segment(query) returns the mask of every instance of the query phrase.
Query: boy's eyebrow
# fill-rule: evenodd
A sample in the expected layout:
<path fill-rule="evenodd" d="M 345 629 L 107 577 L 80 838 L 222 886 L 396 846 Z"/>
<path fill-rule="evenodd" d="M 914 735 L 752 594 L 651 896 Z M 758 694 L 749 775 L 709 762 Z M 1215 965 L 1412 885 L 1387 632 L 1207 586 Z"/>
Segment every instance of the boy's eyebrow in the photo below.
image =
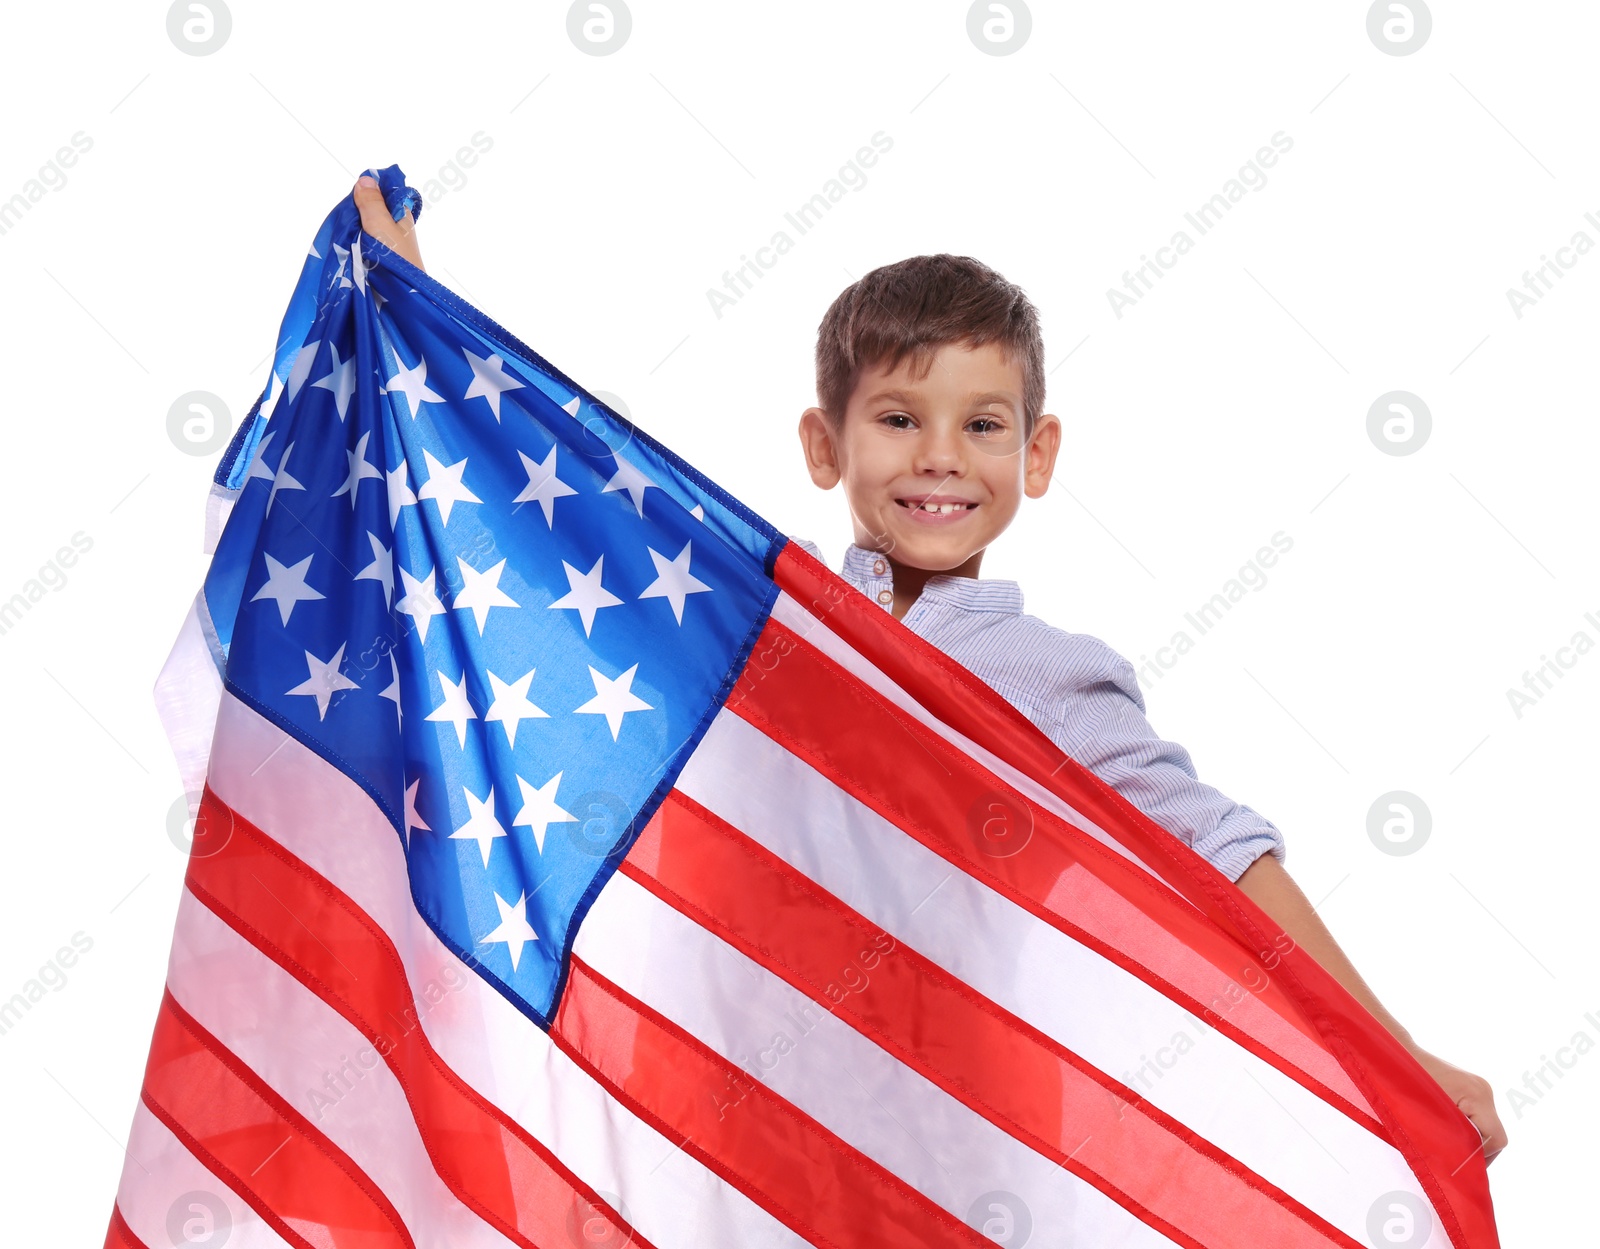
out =
<path fill-rule="evenodd" d="M 970 395 L 966 402 L 971 405 L 978 405 L 998 402 L 1005 404 L 1014 410 L 1020 407 L 1018 400 L 1008 392 L 991 391 Z M 886 389 L 870 394 L 864 402 L 869 405 L 884 401 L 889 401 L 912 404 L 920 397 L 916 394 L 898 389 Z"/>

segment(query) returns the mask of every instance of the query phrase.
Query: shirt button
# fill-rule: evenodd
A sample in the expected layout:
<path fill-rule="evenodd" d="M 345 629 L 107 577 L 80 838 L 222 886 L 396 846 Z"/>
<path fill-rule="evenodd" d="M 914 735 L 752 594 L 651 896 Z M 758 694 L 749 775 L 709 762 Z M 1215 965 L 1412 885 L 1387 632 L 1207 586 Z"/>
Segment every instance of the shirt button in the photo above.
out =
<path fill-rule="evenodd" d="M 879 602 L 887 605 L 893 601 L 893 592 L 888 589 L 883 589 L 877 596 Z"/>
<path fill-rule="evenodd" d="M 881 575 L 886 571 L 886 563 L 881 559 L 877 559 L 873 565 L 874 574 Z"/>

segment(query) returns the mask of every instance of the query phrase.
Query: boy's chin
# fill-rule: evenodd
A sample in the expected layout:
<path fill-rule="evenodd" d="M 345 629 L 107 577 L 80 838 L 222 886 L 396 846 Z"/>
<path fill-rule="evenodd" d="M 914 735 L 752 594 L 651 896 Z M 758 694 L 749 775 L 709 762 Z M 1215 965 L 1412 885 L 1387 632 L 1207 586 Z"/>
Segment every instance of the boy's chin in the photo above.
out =
<path fill-rule="evenodd" d="M 935 573 L 951 571 L 962 566 L 988 543 L 976 542 L 969 536 L 911 535 L 898 537 L 892 552 L 894 559 L 902 566 Z"/>

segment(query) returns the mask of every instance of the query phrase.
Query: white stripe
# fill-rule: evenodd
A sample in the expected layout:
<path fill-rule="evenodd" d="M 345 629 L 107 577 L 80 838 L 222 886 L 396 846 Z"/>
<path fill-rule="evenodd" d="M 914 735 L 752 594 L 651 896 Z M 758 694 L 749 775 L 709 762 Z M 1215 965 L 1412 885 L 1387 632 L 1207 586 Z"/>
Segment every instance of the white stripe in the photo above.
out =
<path fill-rule="evenodd" d="M 916 718 L 1039 805 L 1088 832 L 1140 866 L 1155 879 L 1160 878 L 1117 841 L 1061 799 L 934 716 L 899 686 L 786 594 L 780 594 L 774 616 L 781 607 L 783 622 L 802 634 L 805 640 Z M 1225 1012 L 1249 1034 L 1271 1047 L 1275 1035 L 1289 1039 L 1294 1028 L 1248 994 Z M 1365 1097 L 1336 1060 L 1318 1050 L 1324 1060 L 1308 1073 L 1364 1112 L 1375 1115 Z M 1189 903 L 1162 881 L 1167 896 Z M 1120 1052 L 1131 1054 L 1149 1052 L 1142 1046 Z M 1172 1037 L 1169 1031 L 1153 1043 L 1158 1045 Z M 1181 953 L 1181 946 L 1174 938 L 1172 945 Z M 1129 911 L 1129 920 L 1140 918 Z"/>
<path fill-rule="evenodd" d="M 242 937 L 186 890 L 181 899 L 167 983 L 174 999 L 273 1090 L 345 1152 L 392 1203 L 418 1245 L 447 1244 L 468 1249 L 509 1249 L 512 1243 L 462 1203 L 446 1186 L 435 1170 L 397 1077 L 359 1031 L 313 992 Z"/>
<path fill-rule="evenodd" d="M 216 1177 L 141 1101 L 136 1108 L 117 1204 L 130 1231 L 151 1249 L 169 1245 L 225 1243 L 235 1249 L 287 1249 L 287 1242 L 227 1185 Z M 226 1230 L 226 1239 L 204 1239 L 206 1232 L 215 1237 Z"/>
<path fill-rule="evenodd" d="M 1142 870 L 1168 894 L 1192 906 L 1147 865 L 1116 839 L 1045 787 L 934 715 L 900 686 L 785 592 L 780 591 L 770 615 L 851 673 L 1028 798 L 1076 826 Z"/>
<path fill-rule="evenodd" d="M 1018 1141 L 754 961 L 620 873 L 601 890 L 574 948 L 584 961 L 960 1219 L 982 1194 L 1002 1190 L 1023 1198 L 1036 1225 L 1061 1244 L 1172 1248 L 1172 1242 L 1083 1180 Z M 724 1116 L 740 1114 L 736 1087 L 726 1094 Z"/>
<path fill-rule="evenodd" d="M 550 1038 L 448 950 L 420 919 L 411 901 L 404 857 L 396 831 L 355 783 L 231 695 L 223 694 L 209 783 L 222 800 L 347 894 L 394 941 L 414 992 L 430 980 L 464 984 L 421 1017 L 421 1027 L 443 1060 L 470 1086 L 544 1144 L 580 1179 L 598 1192 L 622 1195 L 636 1230 L 660 1249 L 801 1249 L 806 1243 L 761 1208 L 633 1114 L 550 1042 Z"/>
<path fill-rule="evenodd" d="M 1355 1238 L 1364 1239 L 1368 1207 L 1378 1194 L 1398 1190 L 1424 1195 L 1401 1154 L 1348 1116 L 1136 977 L 952 866 L 734 713 L 723 710 L 677 780 L 677 787 L 896 938 L 1118 1080 Z M 1142 1081 L 1129 1068 L 1151 1056 Z"/>

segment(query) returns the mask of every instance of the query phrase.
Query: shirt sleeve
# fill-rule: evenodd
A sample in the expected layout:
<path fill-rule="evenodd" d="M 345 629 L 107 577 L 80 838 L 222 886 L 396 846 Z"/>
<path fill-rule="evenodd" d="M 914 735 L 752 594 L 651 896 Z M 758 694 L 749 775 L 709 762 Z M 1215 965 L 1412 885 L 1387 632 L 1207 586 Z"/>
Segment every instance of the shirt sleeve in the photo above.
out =
<path fill-rule="evenodd" d="M 1272 853 L 1281 863 L 1286 855 L 1282 832 L 1261 814 L 1200 781 L 1188 751 L 1179 744 L 1161 739 L 1146 717 L 1144 700 L 1132 664 L 1101 642 L 1102 659 L 1077 687 L 1067 692 L 1046 731 L 1062 749 L 1234 881 L 1263 853 Z"/>
<path fill-rule="evenodd" d="M 805 538 L 794 535 L 785 535 L 791 540 L 816 559 L 826 564 L 819 547 L 813 542 Z"/>

